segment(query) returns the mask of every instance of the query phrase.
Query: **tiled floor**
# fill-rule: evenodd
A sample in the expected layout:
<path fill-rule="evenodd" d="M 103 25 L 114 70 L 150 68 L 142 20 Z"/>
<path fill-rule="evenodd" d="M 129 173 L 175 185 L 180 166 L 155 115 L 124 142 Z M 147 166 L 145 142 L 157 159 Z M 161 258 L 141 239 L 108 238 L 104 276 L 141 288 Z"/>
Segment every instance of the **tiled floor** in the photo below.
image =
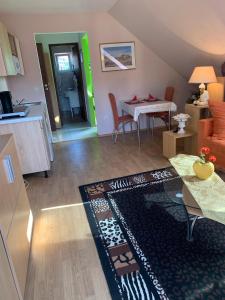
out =
<path fill-rule="evenodd" d="M 80 123 L 65 124 L 63 127 L 64 128 L 59 129 L 54 132 L 53 133 L 53 143 L 63 142 L 68 141 L 72 141 L 76 140 L 89 138 L 93 137 L 97 137 L 97 127 L 90 127 L 88 123 L 86 122 L 82 122 Z"/>

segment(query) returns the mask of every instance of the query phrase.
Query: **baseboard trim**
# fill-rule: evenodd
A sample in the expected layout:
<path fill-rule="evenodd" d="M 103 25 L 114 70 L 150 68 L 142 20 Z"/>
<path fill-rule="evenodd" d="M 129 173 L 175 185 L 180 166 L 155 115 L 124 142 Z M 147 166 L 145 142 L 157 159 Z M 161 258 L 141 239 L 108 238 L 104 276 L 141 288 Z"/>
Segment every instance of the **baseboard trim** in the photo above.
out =
<path fill-rule="evenodd" d="M 103 137 L 112 136 L 112 133 L 101 134 L 97 133 L 98 138 L 99 137 Z M 163 130 L 168 130 L 163 126 L 158 126 L 154 128 L 154 131 L 158 130 L 162 131 Z M 129 134 L 134 133 L 137 131 L 135 130 L 131 131 L 126 131 L 125 134 Z M 143 129 L 140 129 L 140 131 L 146 131 L 149 129 L 145 128 L 141 128 Z M 120 135 L 124 133 L 121 131 L 117 133 L 119 134 L 117 135 Z M 151 127 L 150 130 L 151 132 Z"/>

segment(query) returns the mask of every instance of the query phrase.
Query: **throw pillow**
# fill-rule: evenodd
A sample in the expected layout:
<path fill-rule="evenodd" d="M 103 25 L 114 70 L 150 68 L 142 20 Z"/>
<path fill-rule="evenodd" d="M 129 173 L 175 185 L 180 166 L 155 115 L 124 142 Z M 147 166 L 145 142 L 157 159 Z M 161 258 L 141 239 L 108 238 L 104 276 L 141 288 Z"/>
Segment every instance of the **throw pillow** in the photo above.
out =
<path fill-rule="evenodd" d="M 215 103 L 209 101 L 209 108 L 212 114 L 214 122 L 213 121 L 214 126 L 213 131 L 213 136 L 219 139 L 225 139 L 225 102 Z"/>

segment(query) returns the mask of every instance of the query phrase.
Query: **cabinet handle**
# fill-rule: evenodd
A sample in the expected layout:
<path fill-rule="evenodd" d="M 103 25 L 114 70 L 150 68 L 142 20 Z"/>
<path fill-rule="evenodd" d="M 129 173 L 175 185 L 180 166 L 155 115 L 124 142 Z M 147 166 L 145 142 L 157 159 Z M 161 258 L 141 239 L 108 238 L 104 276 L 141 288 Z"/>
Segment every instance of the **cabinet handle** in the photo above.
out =
<path fill-rule="evenodd" d="M 13 166 L 12 161 L 11 155 L 5 155 L 3 161 L 3 163 L 5 170 L 8 182 L 9 184 L 14 183 L 15 179 L 15 175 Z"/>

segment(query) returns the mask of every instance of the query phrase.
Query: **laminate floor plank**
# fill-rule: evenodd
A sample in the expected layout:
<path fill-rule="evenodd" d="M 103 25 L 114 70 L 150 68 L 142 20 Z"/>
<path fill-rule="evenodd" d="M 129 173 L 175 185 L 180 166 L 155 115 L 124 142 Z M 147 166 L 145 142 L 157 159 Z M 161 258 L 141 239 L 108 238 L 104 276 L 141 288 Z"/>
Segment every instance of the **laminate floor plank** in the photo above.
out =
<path fill-rule="evenodd" d="M 49 178 L 43 178 L 41 174 L 31 175 L 26 178 L 30 184 L 28 194 L 34 218 L 34 225 L 33 236 L 25 296 L 25 300 L 106 300 L 111 299 L 95 246 L 79 192 L 78 186 L 89 183 L 165 167 L 169 165 L 168 161 L 162 156 L 162 133 L 158 131 L 154 138 L 144 132 L 142 134 L 142 143 L 141 150 L 138 149 L 136 134 L 128 134 L 124 137 L 120 136 L 116 145 L 112 143 L 111 137 L 93 138 L 55 144 L 55 161 Z"/>

